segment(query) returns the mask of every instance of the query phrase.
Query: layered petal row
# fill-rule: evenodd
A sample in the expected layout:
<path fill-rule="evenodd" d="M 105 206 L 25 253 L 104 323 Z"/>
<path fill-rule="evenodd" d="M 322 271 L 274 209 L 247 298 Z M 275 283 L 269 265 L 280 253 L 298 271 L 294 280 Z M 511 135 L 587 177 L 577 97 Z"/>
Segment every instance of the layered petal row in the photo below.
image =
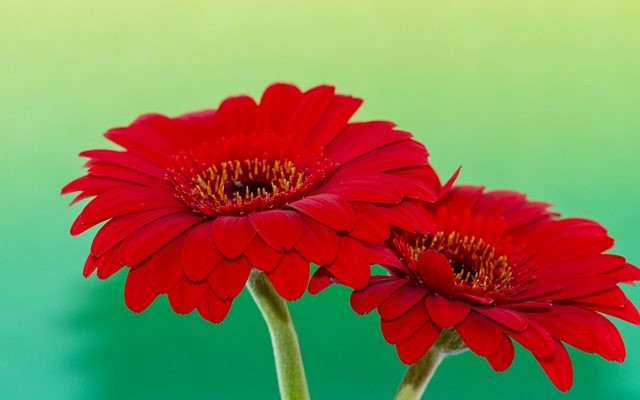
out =
<path fill-rule="evenodd" d="M 565 348 L 567 344 L 585 352 L 598 354 L 607 360 L 622 362 L 625 357 L 624 343 L 617 329 L 605 316 L 612 316 L 640 325 L 640 314 L 618 285 L 640 280 L 640 270 L 626 262 L 623 257 L 606 253 L 614 243 L 602 226 L 590 220 L 560 217 L 548 209 L 548 204 L 528 201 L 524 195 L 507 191 L 484 192 L 481 187 L 461 186 L 454 188 L 436 203 L 426 207 L 430 229 L 419 234 L 395 230 L 385 248 L 375 250 L 372 258 L 387 268 L 390 276 L 374 276 L 366 288 L 354 291 L 351 298 L 352 309 L 361 314 L 377 310 L 381 319 L 381 330 L 386 341 L 395 346 L 401 360 L 407 364 L 415 363 L 431 348 L 444 330 L 453 330 L 470 350 L 486 359 L 494 370 L 503 371 L 511 365 L 514 357 L 514 340 L 532 354 L 558 390 L 566 391 L 571 387 L 573 379 L 571 360 Z"/>
<path fill-rule="evenodd" d="M 258 102 L 248 96 L 229 97 L 216 108 L 172 118 L 156 114 L 144 115 L 128 126 L 109 130 L 104 136 L 123 149 L 85 151 L 87 174 L 64 186 L 62 193 L 79 192 L 74 201 L 91 198 L 70 227 L 74 236 L 102 223 L 94 239 L 83 272 L 86 277 L 96 271 L 99 278 L 106 279 L 125 266 L 129 270 L 124 292 L 127 306 L 137 312 L 146 309 L 158 295 L 166 294 L 174 311 L 183 314 L 196 310 L 206 319 L 216 323 L 224 319 L 234 298 L 241 292 L 253 267 L 264 272 L 280 296 L 293 301 L 307 290 L 311 263 L 319 266 L 310 288 L 315 292 L 335 281 L 357 289 L 369 282 L 370 270 L 367 248 L 384 242 L 395 227 L 414 231 L 427 228 L 426 216 L 413 214 L 424 202 L 432 202 L 444 191 L 437 176 L 427 162 L 428 151 L 410 135 L 387 121 L 349 122 L 363 101 L 354 97 L 337 94 L 332 86 L 319 86 L 304 92 L 291 84 L 275 84 L 267 88 Z"/>

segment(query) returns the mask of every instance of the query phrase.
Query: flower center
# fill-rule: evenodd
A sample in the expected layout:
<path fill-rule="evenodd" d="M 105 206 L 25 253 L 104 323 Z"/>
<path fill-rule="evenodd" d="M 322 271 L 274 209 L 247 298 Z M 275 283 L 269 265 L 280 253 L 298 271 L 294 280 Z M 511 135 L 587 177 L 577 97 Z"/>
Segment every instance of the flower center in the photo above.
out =
<path fill-rule="evenodd" d="M 460 287 L 490 291 L 498 291 L 510 288 L 513 275 L 507 256 L 498 254 L 494 246 L 475 236 L 462 235 L 456 231 L 446 234 L 443 230 L 434 234 L 422 235 L 412 235 L 407 238 L 394 238 L 394 244 L 404 262 L 415 263 L 425 250 L 435 250 L 447 258 L 452 267 L 456 283 Z"/>
<path fill-rule="evenodd" d="M 189 157 L 179 157 L 175 168 L 168 169 L 168 180 L 174 187 L 178 197 L 196 213 L 213 217 L 221 215 L 242 215 L 251 211 L 278 208 L 292 201 L 299 199 L 328 174 L 331 166 L 324 160 L 316 160 L 310 163 L 305 163 L 306 168 L 299 168 L 295 162 L 287 159 L 243 159 L 227 160 L 203 166 L 196 160 L 191 160 L 191 164 L 184 162 Z"/>
<path fill-rule="evenodd" d="M 295 166 L 289 159 L 282 162 L 278 160 L 272 161 L 255 159 L 250 160 L 223 162 L 217 166 L 213 165 L 195 176 L 193 185 L 200 197 L 210 197 L 218 205 L 230 203 L 241 204 L 252 201 L 257 197 L 263 196 L 267 199 L 281 192 L 285 192 L 299 188 L 304 180 L 304 172 L 297 171 Z"/>

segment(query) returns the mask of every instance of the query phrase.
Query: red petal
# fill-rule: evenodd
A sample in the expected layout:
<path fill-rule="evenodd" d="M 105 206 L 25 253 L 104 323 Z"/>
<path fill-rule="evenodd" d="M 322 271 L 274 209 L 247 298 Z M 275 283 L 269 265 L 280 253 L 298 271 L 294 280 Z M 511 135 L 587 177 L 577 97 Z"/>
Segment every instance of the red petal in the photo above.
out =
<path fill-rule="evenodd" d="M 231 301 L 222 300 L 215 295 L 211 289 L 204 296 L 197 308 L 198 311 L 203 318 L 214 323 L 219 323 L 225 318 L 228 313 L 232 303 Z"/>
<path fill-rule="evenodd" d="M 215 120 L 216 110 L 210 109 L 206 109 L 184 114 L 176 118 L 178 121 L 188 127 L 193 134 L 197 137 L 199 141 L 203 141 L 212 136 L 211 135 L 216 133 L 216 127 L 217 123 Z"/>
<path fill-rule="evenodd" d="M 120 270 L 124 266 L 120 263 L 119 256 L 119 249 L 115 248 L 99 257 L 97 260 L 97 275 L 99 279 L 107 279 L 113 275 Z"/>
<path fill-rule="evenodd" d="M 334 95 L 334 88 L 330 86 L 317 86 L 303 93 L 302 97 L 298 105 L 293 111 L 290 117 L 283 127 L 283 134 L 287 135 L 291 135 L 297 138 L 304 138 L 309 134 L 312 128 L 316 125 L 327 108 Z"/>
<path fill-rule="evenodd" d="M 84 175 L 70 182 L 62 188 L 61 193 L 63 195 L 74 192 L 83 192 L 77 197 L 88 197 L 102 193 L 107 191 L 127 188 L 131 188 L 135 189 L 139 187 L 138 185 L 124 183 L 111 179 L 107 179 L 89 175 Z M 71 203 L 72 205 L 78 201 L 76 197 Z"/>
<path fill-rule="evenodd" d="M 361 99 L 343 95 L 334 95 L 324 113 L 320 119 L 305 140 L 305 146 L 311 146 L 316 145 L 323 146 L 334 138 L 345 126 L 362 103 Z"/>
<path fill-rule="evenodd" d="M 483 187 L 464 185 L 460 185 L 452 188 L 445 196 L 442 201 L 442 204 L 446 204 L 446 207 L 455 210 L 471 210 L 483 194 L 484 189 Z"/>
<path fill-rule="evenodd" d="M 144 310 L 154 301 L 158 294 L 152 288 L 149 275 L 149 264 L 147 263 L 130 269 L 125 282 L 124 293 L 125 303 L 129 309 L 136 313 L 141 312 Z"/>
<path fill-rule="evenodd" d="M 89 198 L 96 195 L 97 194 L 101 193 L 102 191 L 94 193 L 85 192 L 81 193 L 80 193 L 75 197 L 72 200 L 69 204 L 70 206 L 75 204 L 81 201 L 82 200 Z M 111 188 L 107 189 L 110 190 Z"/>
<path fill-rule="evenodd" d="M 367 202 L 383 204 L 399 204 L 403 197 L 401 192 L 397 190 L 387 182 L 381 182 L 385 178 L 377 177 L 358 176 L 358 179 L 351 179 L 340 182 L 331 181 L 320 189 L 324 193 L 331 193 L 351 202 Z M 371 183 L 376 181 L 376 185 Z M 393 182 L 392 178 L 389 179 Z"/>
<path fill-rule="evenodd" d="M 628 322 L 632 323 L 636 325 L 640 325 L 640 313 L 633 303 L 628 299 L 627 299 L 624 306 L 621 308 L 608 308 L 600 307 L 596 308 L 590 307 L 590 308 L 608 315 L 616 317 Z"/>
<path fill-rule="evenodd" d="M 356 175 L 391 171 L 406 168 L 424 166 L 427 162 L 428 153 L 422 144 L 410 139 L 391 144 L 370 152 L 346 163 L 342 165 L 341 173 L 352 176 Z"/>
<path fill-rule="evenodd" d="M 86 260 L 83 268 L 83 272 L 82 272 L 84 277 L 87 278 L 95 271 L 98 265 L 97 263 L 98 259 L 98 258 L 90 254 L 89 254 Z"/>
<path fill-rule="evenodd" d="M 104 150 L 87 150 L 80 153 L 80 157 L 85 157 L 115 165 L 119 165 L 157 178 L 162 179 L 165 173 L 164 169 L 158 167 L 146 161 L 132 153 L 127 151 Z"/>
<path fill-rule="evenodd" d="M 573 370 L 571 361 L 568 353 L 564 346 L 559 341 L 555 341 L 554 357 L 545 359 L 537 358 L 538 362 L 554 385 L 561 391 L 566 392 L 571 388 L 573 381 Z"/>
<path fill-rule="evenodd" d="M 387 182 L 403 193 L 403 197 L 417 200 L 418 204 L 426 202 L 431 203 L 437 201 L 441 189 L 439 179 L 430 165 L 424 165 L 423 166 L 415 167 L 391 172 L 383 174 L 384 178 L 384 182 Z"/>
<path fill-rule="evenodd" d="M 333 160 L 338 163 L 343 164 L 371 151 L 390 144 L 411 138 L 409 132 L 394 130 L 394 124 L 386 121 L 371 121 L 369 122 L 361 122 L 349 124 L 325 149 L 325 156 Z"/>
<path fill-rule="evenodd" d="M 308 288 L 309 293 L 313 295 L 318 293 L 328 287 L 332 282 L 332 275 L 324 268 L 318 268 L 312 276 L 309 283 Z"/>
<path fill-rule="evenodd" d="M 152 286 L 157 293 L 168 293 L 180 280 L 183 276 L 183 270 L 181 261 L 185 235 L 175 240 L 158 252 L 154 254 L 150 260 L 150 277 Z"/>
<path fill-rule="evenodd" d="M 462 322 L 469 314 L 471 307 L 466 303 L 455 301 L 451 301 L 443 297 L 430 295 L 425 300 L 425 305 L 430 317 L 433 322 L 441 328 L 444 329 L 455 326 Z"/>
<path fill-rule="evenodd" d="M 359 314 L 364 314 L 370 312 L 376 308 L 392 294 L 407 283 L 407 281 L 403 279 L 397 279 L 386 277 L 372 277 L 371 282 L 366 288 L 354 291 L 350 298 L 350 303 L 355 312 Z"/>
<path fill-rule="evenodd" d="M 249 215 L 249 219 L 255 230 L 263 239 L 264 241 L 276 250 L 288 250 L 292 248 L 298 240 L 301 230 L 302 224 L 299 216 L 296 212 L 287 210 L 270 210 L 253 213 Z"/>
<path fill-rule="evenodd" d="M 182 264 L 185 273 L 188 278 L 193 281 L 198 282 L 206 279 L 222 258 L 215 245 L 213 238 L 212 223 L 208 222 L 199 225 L 187 233 L 184 244 L 182 254 Z"/>
<path fill-rule="evenodd" d="M 548 358 L 553 356 L 555 349 L 554 340 L 548 332 L 539 325 L 530 320 L 530 322 L 526 330 L 522 332 L 508 332 L 508 335 L 518 342 L 535 356 L 539 358 Z"/>
<path fill-rule="evenodd" d="M 528 327 L 529 321 L 525 314 L 519 312 L 497 307 L 475 307 L 474 310 L 475 311 L 513 331 L 520 332 L 524 331 Z"/>
<path fill-rule="evenodd" d="M 417 262 L 418 270 L 426 286 L 433 290 L 434 292 L 445 295 L 450 295 L 455 286 L 455 279 L 451 265 L 445 256 L 433 250 L 426 250 L 421 255 Z"/>
<path fill-rule="evenodd" d="M 97 233 L 91 245 L 91 253 L 98 256 L 111 249 L 117 244 L 142 227 L 166 215 L 170 212 L 164 208 L 160 210 L 154 210 L 146 212 L 142 212 L 114 218 L 107 222 Z"/>
<path fill-rule="evenodd" d="M 421 301 L 422 301 L 427 294 L 425 289 L 406 286 L 397 290 L 386 299 L 378 308 L 379 315 L 385 320 L 392 320 L 399 317 L 408 311 Z"/>
<path fill-rule="evenodd" d="M 141 123 L 142 120 L 162 116 L 146 114 L 140 117 L 129 126 L 111 129 L 104 134 L 106 138 L 115 143 L 128 150 L 132 153 L 143 158 L 157 166 L 166 166 L 172 153 L 172 149 L 170 144 L 166 140 L 159 131 L 150 128 Z"/>
<path fill-rule="evenodd" d="M 79 156 L 83 157 L 125 167 L 144 173 L 150 176 L 155 177 L 161 180 L 164 176 L 165 170 L 150 163 L 130 152 L 126 152 L 103 149 L 96 150 L 90 150 L 81 152 Z"/>
<path fill-rule="evenodd" d="M 497 324 L 475 313 L 470 313 L 466 319 L 455 328 L 460 337 L 473 352 L 481 356 L 486 357 L 495 353 L 502 343 L 503 331 Z"/>
<path fill-rule="evenodd" d="M 294 251 L 292 251 L 284 255 L 278 267 L 272 272 L 267 275 L 275 290 L 284 298 L 290 301 L 298 299 L 305 292 L 309 279 L 310 269 L 309 262 Z"/>
<path fill-rule="evenodd" d="M 341 231 L 348 231 L 354 226 L 355 218 L 351 207 L 345 199 L 335 195 L 326 193 L 322 193 L 307 197 L 290 204 L 287 206 L 304 214 L 329 227 Z"/>
<path fill-rule="evenodd" d="M 130 131 L 134 125 L 139 129 L 145 128 L 161 138 L 167 144 L 167 148 L 177 153 L 184 149 L 192 148 L 198 145 L 202 142 L 202 137 L 197 135 L 188 125 L 184 123 L 184 119 L 174 118 L 169 118 L 165 116 L 157 114 L 148 114 L 138 118 L 130 128 Z M 163 156 L 168 157 L 173 153 L 169 152 Z M 152 142 L 154 146 L 157 143 Z"/>
<path fill-rule="evenodd" d="M 112 190 L 99 195 L 86 205 L 74 222 L 71 228 L 71 234 L 76 235 L 107 219 L 131 213 L 158 209 L 165 209 L 177 210 L 184 209 L 184 206 L 175 199 L 172 195 L 165 191 L 156 189 L 145 188 L 135 189 L 128 188 L 120 190 Z"/>
<path fill-rule="evenodd" d="M 145 174 L 132 170 L 126 167 L 116 166 L 96 162 L 88 165 L 88 174 L 91 176 L 129 183 L 139 187 L 160 188 L 164 186 L 164 182 L 163 181 Z"/>
<path fill-rule="evenodd" d="M 136 231 L 134 235 L 130 235 L 122 244 L 119 251 L 121 264 L 132 266 L 136 265 L 176 238 L 181 234 L 200 221 L 200 219 L 192 215 L 184 214 L 178 214 L 168 216 L 157 220 Z"/>
<path fill-rule="evenodd" d="M 245 252 L 245 255 L 253 266 L 262 271 L 267 273 L 273 270 L 277 266 L 281 259 L 283 253 L 266 244 L 257 234 L 250 245 Z"/>
<path fill-rule="evenodd" d="M 620 281 L 626 283 L 632 283 L 636 281 L 640 281 L 640 268 L 634 266 L 630 264 L 625 264 L 624 266 L 614 272 Z"/>
<path fill-rule="evenodd" d="M 234 96 L 224 100 L 220 105 L 215 116 L 227 137 L 234 137 L 238 135 L 246 135 L 256 131 L 257 115 L 257 106 L 254 100 L 248 96 Z"/>
<path fill-rule="evenodd" d="M 381 320 L 381 330 L 386 341 L 392 344 L 398 344 L 408 339 L 412 336 L 426 323 L 430 324 L 428 315 L 422 304 L 418 304 L 409 311 L 397 319 L 390 321 Z"/>
<path fill-rule="evenodd" d="M 587 352 L 596 352 L 609 361 L 623 362 L 626 355 L 623 339 L 615 326 L 603 316 L 595 312 L 578 307 L 570 306 L 561 306 L 555 305 L 551 312 L 533 314 L 531 317 L 545 329 L 555 338 Z"/>
<path fill-rule="evenodd" d="M 569 300 L 572 303 L 578 303 L 586 305 L 610 307 L 615 308 L 623 308 L 628 299 L 622 290 L 617 286 L 598 293 Z"/>
<path fill-rule="evenodd" d="M 377 264 L 388 267 L 393 267 L 403 271 L 407 271 L 407 267 L 402 263 L 396 254 L 386 246 L 371 245 L 373 246 L 366 246 L 366 249 L 369 255 L 369 264 Z"/>
<path fill-rule="evenodd" d="M 218 217 L 213 224 L 213 235 L 218 249 L 226 258 L 236 258 L 243 254 L 255 236 L 255 231 L 247 217 L 225 217 Z"/>
<path fill-rule="evenodd" d="M 318 265 L 325 265 L 334 261 L 338 250 L 338 241 L 335 232 L 307 217 L 301 216 L 302 224 L 301 233 L 298 241 L 295 246 L 296 250 L 307 259 Z"/>
<path fill-rule="evenodd" d="M 236 260 L 231 260 L 223 259 L 214 271 L 209 277 L 209 282 L 212 288 L 219 297 L 225 300 L 234 298 L 241 292 L 248 278 L 251 271 L 251 267 L 248 261 L 243 257 Z"/>
<path fill-rule="evenodd" d="M 349 233 L 350 236 L 360 240 L 372 243 L 381 244 L 389 238 L 389 225 L 383 214 L 379 212 L 375 206 L 365 203 L 356 203 L 351 205 L 355 216 L 355 226 Z"/>
<path fill-rule="evenodd" d="M 406 341 L 399 344 L 396 348 L 401 361 L 406 364 L 413 364 L 423 357 L 436 341 L 440 334 L 440 330 L 435 327 L 429 322 L 421 327 L 419 331 Z"/>
<path fill-rule="evenodd" d="M 472 304 L 486 305 L 490 305 L 494 303 L 493 299 L 488 297 L 484 297 L 473 295 L 467 293 L 461 292 L 456 292 L 451 295 L 452 299 L 458 300 Z"/>
<path fill-rule="evenodd" d="M 462 167 L 458 167 L 457 169 L 444 185 L 442 186 L 438 195 L 438 198 L 441 198 L 449 192 L 453 186 L 459 175 Z"/>
<path fill-rule="evenodd" d="M 369 282 L 370 274 L 370 266 L 368 262 L 368 257 L 361 243 L 350 238 L 346 237 L 340 237 L 338 241 L 338 253 L 336 258 L 332 264 L 326 266 L 327 270 L 341 283 L 354 289 L 358 289 L 363 287 Z"/>
<path fill-rule="evenodd" d="M 378 209 L 385 217 L 388 223 L 401 229 L 408 232 L 417 232 L 421 225 L 425 225 L 424 216 L 426 212 L 421 204 L 414 208 L 410 206 L 413 202 L 404 201 L 399 205 L 378 207 Z"/>
<path fill-rule="evenodd" d="M 487 357 L 487 361 L 488 361 L 492 369 L 498 372 L 504 371 L 509 368 L 513 361 L 514 357 L 514 347 L 512 342 L 507 336 L 503 336 L 501 344 L 497 352 Z"/>
<path fill-rule="evenodd" d="M 474 211 L 489 216 L 499 216 L 507 214 L 508 212 L 516 210 L 526 204 L 526 197 L 524 194 L 516 192 L 503 190 L 495 190 L 497 191 L 486 192 L 483 195 L 474 206 Z"/>
<path fill-rule="evenodd" d="M 175 312 L 179 314 L 187 314 L 194 310 L 201 301 L 205 294 L 205 293 L 209 291 L 209 286 L 207 282 L 193 283 L 186 279 L 182 279 L 168 292 L 168 297 L 170 305 Z"/>
<path fill-rule="evenodd" d="M 283 124 L 290 117 L 298 103 L 302 95 L 299 89 L 294 85 L 282 83 L 276 83 L 268 87 L 264 92 L 260 101 L 258 113 L 258 124 L 260 129 L 264 131 L 278 131 L 283 128 Z"/>

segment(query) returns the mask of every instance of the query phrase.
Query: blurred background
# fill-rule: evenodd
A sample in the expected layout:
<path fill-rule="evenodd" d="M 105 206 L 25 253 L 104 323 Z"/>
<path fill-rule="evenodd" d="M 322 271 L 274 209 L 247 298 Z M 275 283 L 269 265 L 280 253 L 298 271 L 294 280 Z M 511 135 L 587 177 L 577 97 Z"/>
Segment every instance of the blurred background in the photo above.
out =
<path fill-rule="evenodd" d="M 367 99 L 356 119 L 390 119 L 413 133 L 429 147 L 434 165 L 447 177 L 460 164 L 464 168 L 459 182 L 522 190 L 535 199 L 549 200 L 565 215 L 590 217 L 603 223 L 617 240 L 615 251 L 639 264 L 640 188 L 640 1 L 529 1 L 489 0 L 422 1 L 290 0 L 164 1 L 0 0 L 0 398 L 5 399 L 277 399 L 277 389 L 268 334 L 248 293 L 241 294 L 225 323 L 215 326 L 194 315 L 180 317 L 171 312 L 164 297 L 138 316 L 126 310 L 122 294 L 124 272 L 107 281 L 81 278 L 81 270 L 92 234 L 71 238 L 67 229 L 81 207 L 67 208 L 70 199 L 57 195 L 63 184 L 82 173 L 79 150 L 108 146 L 100 134 L 110 127 L 127 124 L 139 114 L 153 111 L 172 115 L 215 106 L 227 95 L 246 93 L 257 96 L 272 81 L 292 81 L 306 88 L 321 83 L 334 83 L 340 91 Z M 377 316 L 357 317 L 347 306 L 348 291 L 336 287 L 319 296 L 309 296 L 290 306 L 301 339 L 312 396 L 316 399 L 391 399 L 404 369 L 379 332 Z M 445 360 L 429 389 L 429 399 L 473 398 L 510 399 L 636 399 L 640 390 L 640 329 L 618 323 L 628 346 L 627 363 L 620 365 L 574 351 L 575 385 L 569 394 L 558 394 L 528 353 L 519 349 L 512 369 L 495 374 L 482 359 L 466 354 Z M 640 290 L 630 286 L 626 292 L 639 304 Z"/>

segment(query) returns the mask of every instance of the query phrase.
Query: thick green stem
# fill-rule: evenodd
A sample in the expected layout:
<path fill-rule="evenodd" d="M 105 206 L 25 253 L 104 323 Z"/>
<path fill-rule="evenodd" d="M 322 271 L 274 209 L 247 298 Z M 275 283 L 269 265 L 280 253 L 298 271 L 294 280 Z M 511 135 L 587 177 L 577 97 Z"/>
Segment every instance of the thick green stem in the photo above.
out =
<path fill-rule="evenodd" d="M 426 354 L 418 361 L 407 369 L 398 389 L 395 400 L 417 400 L 421 399 L 429 382 L 438 366 L 445 356 L 459 354 L 467 350 L 466 346 L 454 329 L 445 329 L 440 335 L 436 342 Z"/>
<path fill-rule="evenodd" d="M 424 357 L 408 368 L 399 386 L 395 399 L 398 400 L 420 400 L 426 388 L 436 369 L 445 355 L 440 349 L 433 347 Z"/>
<path fill-rule="evenodd" d="M 309 400 L 309 395 L 298 340 L 286 303 L 275 291 L 263 273 L 254 269 L 251 274 L 247 283 L 248 288 L 260 310 L 267 324 L 271 337 L 281 398 L 283 400 Z"/>

